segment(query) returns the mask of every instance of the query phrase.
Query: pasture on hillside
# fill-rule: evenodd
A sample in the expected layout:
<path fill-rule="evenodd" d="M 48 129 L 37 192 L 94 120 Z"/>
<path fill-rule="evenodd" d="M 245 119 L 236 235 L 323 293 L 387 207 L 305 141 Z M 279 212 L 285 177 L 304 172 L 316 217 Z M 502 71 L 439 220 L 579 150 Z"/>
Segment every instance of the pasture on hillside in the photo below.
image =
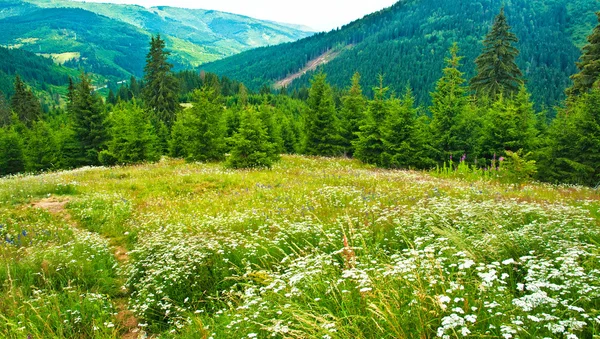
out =
<path fill-rule="evenodd" d="M 600 330 L 600 192 L 590 188 L 541 184 L 511 185 L 476 176 L 376 169 L 352 160 L 286 156 L 270 170 L 227 171 L 222 164 L 191 164 L 167 159 L 155 164 L 109 168 L 89 168 L 31 176 L 0 178 L 0 338 L 376 338 L 599 338 Z"/>

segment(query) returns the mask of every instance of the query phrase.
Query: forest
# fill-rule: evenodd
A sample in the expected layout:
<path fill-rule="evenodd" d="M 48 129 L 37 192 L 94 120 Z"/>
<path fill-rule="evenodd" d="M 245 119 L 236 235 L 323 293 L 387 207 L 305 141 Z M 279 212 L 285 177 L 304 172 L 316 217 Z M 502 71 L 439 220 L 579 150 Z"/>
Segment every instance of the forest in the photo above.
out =
<path fill-rule="evenodd" d="M 106 100 L 95 92 L 88 75 L 82 73 L 77 81 L 70 78 L 65 110 L 59 107 L 45 113 L 33 92 L 18 75 L 14 82 L 14 93 L 8 100 L 0 95 L 0 174 L 6 175 L 90 166 L 126 164 L 157 161 L 164 155 L 200 162 L 226 161 L 226 166 L 234 168 L 270 167 L 280 154 L 300 154 L 331 157 L 353 157 L 367 164 L 393 169 L 466 170 L 484 174 L 504 169 L 510 179 L 520 182 L 533 179 L 547 182 L 595 186 L 600 180 L 600 112 L 599 62 L 600 25 L 589 35 L 570 87 L 566 89 L 566 99 L 555 115 L 539 109 L 533 103 L 526 72 L 516 62 L 519 55 L 518 36 L 513 32 L 503 8 L 494 20 L 482 45 L 482 52 L 475 60 L 477 73 L 469 78 L 464 71 L 462 51 L 456 43 L 446 51 L 445 64 L 427 105 L 418 105 L 414 90 L 408 85 L 400 93 L 390 89 L 388 75 L 380 74 L 370 97 L 361 86 L 362 74 L 356 73 L 349 79 L 346 89 L 331 87 L 327 73 L 320 72 L 311 79 L 310 87 L 291 91 L 285 88 L 276 93 L 264 85 L 259 92 L 252 92 L 241 82 L 211 73 L 187 71 L 173 72 L 165 42 L 159 35 L 152 37 L 143 77 L 139 82 L 135 77 L 115 90 L 110 89 Z"/>
<path fill-rule="evenodd" d="M 339 56 L 322 67 L 332 85 L 341 88 L 347 86 L 348 79 L 357 71 L 361 74 L 361 84 L 367 95 L 372 96 L 372 88 L 378 85 L 377 75 L 384 74 L 391 91 L 401 92 L 409 85 L 412 89 L 418 104 L 427 105 L 431 104 L 430 92 L 434 91 L 436 81 L 440 77 L 447 51 L 456 42 L 464 55 L 463 70 L 467 79 L 476 75 L 475 59 L 481 52 L 481 41 L 487 32 L 487 28 L 504 2 L 500 0 L 455 1 L 413 0 L 399 2 L 391 7 L 372 14 L 329 33 L 322 33 L 296 42 L 251 50 L 226 59 L 203 65 L 199 68 L 241 81 L 252 90 L 258 90 L 264 85 L 270 85 L 301 69 L 310 61 L 330 50 L 340 51 Z M 570 85 L 569 77 L 577 71 L 575 65 L 590 29 L 595 25 L 594 11 L 598 10 L 597 2 L 588 0 L 567 1 L 563 0 L 539 1 L 514 0 L 505 8 L 510 23 L 520 40 L 515 44 L 521 53 L 515 62 L 526 76 L 528 88 L 537 109 L 551 109 L 565 99 L 564 89 Z M 291 84 L 289 90 L 308 86 L 311 75 L 307 74 Z"/>

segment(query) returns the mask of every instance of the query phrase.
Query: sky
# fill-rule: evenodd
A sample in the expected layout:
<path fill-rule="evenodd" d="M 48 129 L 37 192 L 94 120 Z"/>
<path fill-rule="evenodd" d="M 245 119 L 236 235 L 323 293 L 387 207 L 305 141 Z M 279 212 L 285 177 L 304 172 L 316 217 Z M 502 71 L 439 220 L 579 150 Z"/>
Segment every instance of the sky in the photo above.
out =
<path fill-rule="evenodd" d="M 399 0 L 293 0 L 211 0 L 85 0 L 89 2 L 105 2 L 127 4 L 136 4 L 148 7 L 164 5 L 174 7 L 197 8 L 222 11 L 249 16 L 259 19 L 304 25 L 318 31 L 327 31 L 334 29 L 366 15 L 392 5 Z"/>

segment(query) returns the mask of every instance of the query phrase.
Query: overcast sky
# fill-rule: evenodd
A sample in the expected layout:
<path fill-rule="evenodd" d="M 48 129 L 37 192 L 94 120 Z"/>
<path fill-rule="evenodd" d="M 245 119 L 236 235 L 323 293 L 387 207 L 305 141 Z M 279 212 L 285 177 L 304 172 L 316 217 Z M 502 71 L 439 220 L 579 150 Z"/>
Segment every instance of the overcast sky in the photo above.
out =
<path fill-rule="evenodd" d="M 178 7 L 209 9 L 241 14 L 260 19 L 305 25 L 319 31 L 327 31 L 341 26 L 365 15 L 390 6 L 398 0 L 296 0 L 292 1 L 286 0 L 86 0 L 92 2 L 103 2 L 136 4 L 148 7 L 163 5 Z"/>

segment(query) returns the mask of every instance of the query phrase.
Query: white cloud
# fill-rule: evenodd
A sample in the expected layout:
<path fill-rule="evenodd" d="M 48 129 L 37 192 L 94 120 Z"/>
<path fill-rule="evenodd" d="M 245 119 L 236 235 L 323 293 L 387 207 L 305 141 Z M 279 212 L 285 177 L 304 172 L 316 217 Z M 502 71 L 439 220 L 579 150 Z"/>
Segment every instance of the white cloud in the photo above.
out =
<path fill-rule="evenodd" d="M 198 8 L 223 11 L 249 16 L 255 18 L 309 26 L 317 30 L 330 30 L 341 26 L 368 14 L 390 6 L 398 0 L 308 0 L 300 1 L 256 0 L 221 0 L 217 1 L 211 0 L 86 0 L 90 2 L 103 2 L 136 4 L 148 7 L 164 5 L 168 6 L 190 8 Z"/>

